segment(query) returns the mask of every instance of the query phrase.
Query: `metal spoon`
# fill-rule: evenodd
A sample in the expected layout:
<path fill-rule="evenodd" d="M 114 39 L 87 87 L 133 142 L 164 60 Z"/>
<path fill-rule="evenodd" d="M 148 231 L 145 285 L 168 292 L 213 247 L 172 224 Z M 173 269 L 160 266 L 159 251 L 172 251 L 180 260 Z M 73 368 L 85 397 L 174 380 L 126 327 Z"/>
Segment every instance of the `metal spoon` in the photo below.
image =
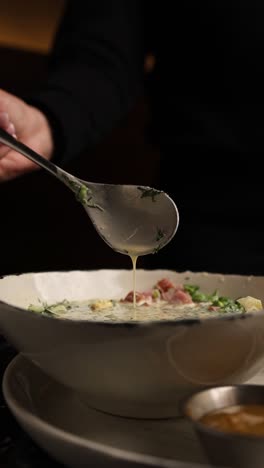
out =
<path fill-rule="evenodd" d="M 134 256 L 144 255 L 157 252 L 169 242 L 175 234 L 179 223 L 179 216 L 177 208 L 173 200 L 164 192 L 150 187 L 130 185 L 119 185 L 96 183 L 84 181 L 63 170 L 22 143 L 0 128 L 0 142 L 20 153 L 46 170 L 56 177 L 75 193 L 77 199 L 83 206 L 98 233 L 107 244 L 117 252 Z"/>

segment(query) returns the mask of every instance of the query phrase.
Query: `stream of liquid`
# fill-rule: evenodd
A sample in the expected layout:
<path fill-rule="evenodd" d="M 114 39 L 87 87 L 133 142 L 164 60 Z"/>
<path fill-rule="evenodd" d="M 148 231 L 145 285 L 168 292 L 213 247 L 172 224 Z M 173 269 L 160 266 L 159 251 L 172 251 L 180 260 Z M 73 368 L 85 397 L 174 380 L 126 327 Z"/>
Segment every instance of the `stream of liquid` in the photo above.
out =
<path fill-rule="evenodd" d="M 133 304 L 135 310 L 136 308 L 136 268 L 137 260 L 138 256 L 134 255 L 130 255 L 131 261 L 132 261 L 133 269 Z"/>

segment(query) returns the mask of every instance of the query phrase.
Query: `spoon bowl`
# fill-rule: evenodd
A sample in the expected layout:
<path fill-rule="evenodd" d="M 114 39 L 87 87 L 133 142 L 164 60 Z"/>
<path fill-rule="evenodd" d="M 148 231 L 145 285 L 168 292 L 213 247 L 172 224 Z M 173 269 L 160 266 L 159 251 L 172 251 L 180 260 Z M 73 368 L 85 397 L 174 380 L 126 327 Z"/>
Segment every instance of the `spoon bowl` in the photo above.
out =
<path fill-rule="evenodd" d="M 99 235 L 115 251 L 133 256 L 155 253 L 166 245 L 173 237 L 177 230 L 179 222 L 179 213 L 174 201 L 164 192 L 150 187 L 133 185 L 120 185 L 96 183 L 85 181 L 76 177 L 57 166 L 14 138 L 4 130 L 0 128 L 0 142 L 20 153 L 56 177 L 74 192 L 77 199 L 83 206 Z"/>

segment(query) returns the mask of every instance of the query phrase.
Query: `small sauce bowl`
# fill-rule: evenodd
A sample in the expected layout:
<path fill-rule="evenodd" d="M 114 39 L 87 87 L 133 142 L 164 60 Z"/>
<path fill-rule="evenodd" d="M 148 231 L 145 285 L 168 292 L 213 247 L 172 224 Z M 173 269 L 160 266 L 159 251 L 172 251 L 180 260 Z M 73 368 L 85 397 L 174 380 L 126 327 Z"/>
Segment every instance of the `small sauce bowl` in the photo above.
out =
<path fill-rule="evenodd" d="M 238 468 L 264 468 L 264 385 L 232 385 L 230 386 L 220 386 L 207 389 L 193 394 L 183 401 L 180 405 L 181 413 L 192 423 L 210 463 L 216 466 Z"/>

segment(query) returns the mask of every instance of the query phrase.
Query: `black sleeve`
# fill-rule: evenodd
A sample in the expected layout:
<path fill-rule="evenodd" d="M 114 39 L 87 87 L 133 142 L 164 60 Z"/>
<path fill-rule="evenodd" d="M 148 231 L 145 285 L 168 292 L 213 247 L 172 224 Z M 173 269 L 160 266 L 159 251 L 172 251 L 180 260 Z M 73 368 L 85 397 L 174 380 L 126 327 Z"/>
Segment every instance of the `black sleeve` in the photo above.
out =
<path fill-rule="evenodd" d="M 141 91 L 143 68 L 143 51 L 141 2 L 137 0 L 75 0 L 67 2 L 64 15 L 58 29 L 50 59 L 48 78 L 37 95 L 32 96 L 29 101 L 47 114 L 53 127 L 55 142 L 59 143 L 60 151 L 59 160 L 64 163 L 95 143 L 112 129 L 115 124 L 127 113 Z"/>

